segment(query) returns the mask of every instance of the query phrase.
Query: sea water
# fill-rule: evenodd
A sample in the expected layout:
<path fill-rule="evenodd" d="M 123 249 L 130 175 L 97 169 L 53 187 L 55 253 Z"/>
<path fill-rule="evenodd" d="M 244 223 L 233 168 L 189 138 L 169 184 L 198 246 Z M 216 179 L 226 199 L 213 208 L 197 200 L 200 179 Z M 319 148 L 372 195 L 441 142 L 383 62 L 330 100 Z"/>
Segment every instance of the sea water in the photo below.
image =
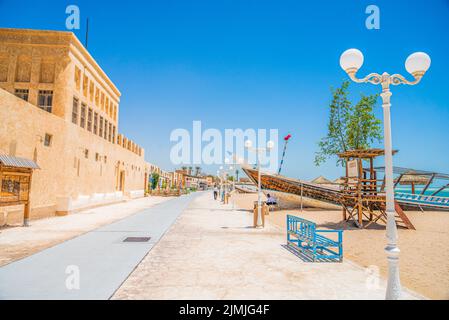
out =
<path fill-rule="evenodd" d="M 411 187 L 399 187 L 399 186 L 395 188 L 395 192 L 402 193 L 412 193 Z M 429 187 L 424 194 L 427 195 L 431 195 L 439 189 L 441 187 Z M 439 192 L 436 196 L 447 197 L 449 197 L 449 188 Z M 423 187 L 415 187 L 415 194 L 420 195 L 423 189 L 424 189 L 424 185 Z"/>

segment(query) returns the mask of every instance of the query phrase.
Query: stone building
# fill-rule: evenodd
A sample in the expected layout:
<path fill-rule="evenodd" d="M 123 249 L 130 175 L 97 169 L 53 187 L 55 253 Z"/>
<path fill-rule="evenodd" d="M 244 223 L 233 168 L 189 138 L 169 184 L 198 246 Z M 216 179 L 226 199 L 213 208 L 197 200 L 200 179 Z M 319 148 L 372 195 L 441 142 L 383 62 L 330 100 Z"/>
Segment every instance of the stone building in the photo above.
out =
<path fill-rule="evenodd" d="M 41 31 L 18 29 L 0 29 L 0 154 L 4 154 L 33 160 L 41 167 L 33 175 L 31 190 L 31 219 L 71 212 L 91 206 L 120 201 L 127 197 L 136 197 L 143 196 L 148 184 L 148 175 L 150 171 L 150 164 L 144 161 L 144 149 L 118 132 L 120 92 L 72 32 Z M 19 213 L 21 208 L 15 208 Z"/>

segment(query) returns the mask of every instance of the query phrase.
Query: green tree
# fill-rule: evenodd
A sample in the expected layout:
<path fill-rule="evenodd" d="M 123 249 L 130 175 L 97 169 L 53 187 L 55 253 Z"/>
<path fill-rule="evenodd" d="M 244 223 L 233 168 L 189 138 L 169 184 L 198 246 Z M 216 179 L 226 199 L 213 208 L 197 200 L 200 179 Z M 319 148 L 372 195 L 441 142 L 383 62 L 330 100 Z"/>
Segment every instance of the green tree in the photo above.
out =
<path fill-rule="evenodd" d="M 348 93 L 349 81 L 344 81 L 340 87 L 332 91 L 332 100 L 329 107 L 330 109 L 327 135 L 318 143 L 319 149 L 315 156 L 315 163 L 317 166 L 323 163 L 330 157 L 335 156 L 339 153 L 349 150 L 358 149 L 367 149 L 371 147 L 373 143 L 382 140 L 381 122 L 374 114 L 374 108 L 377 102 L 378 95 L 371 95 L 367 96 L 362 94 L 358 103 L 354 105 L 348 100 Z M 343 160 L 338 157 L 337 164 L 344 165 Z"/>
<path fill-rule="evenodd" d="M 159 174 L 155 172 L 153 172 L 152 175 L 151 188 L 152 190 L 156 189 L 157 186 L 159 181 Z"/>

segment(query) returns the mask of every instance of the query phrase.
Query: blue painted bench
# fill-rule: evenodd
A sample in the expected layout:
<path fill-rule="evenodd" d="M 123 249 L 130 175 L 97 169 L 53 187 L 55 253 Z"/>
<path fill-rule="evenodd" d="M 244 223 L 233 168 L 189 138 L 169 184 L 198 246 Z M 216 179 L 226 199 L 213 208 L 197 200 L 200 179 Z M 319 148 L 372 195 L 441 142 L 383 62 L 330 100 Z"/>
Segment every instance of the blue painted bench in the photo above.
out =
<path fill-rule="evenodd" d="M 287 244 L 299 250 L 310 257 L 314 261 L 343 261 L 343 230 L 316 230 L 316 224 L 310 221 L 291 215 L 287 215 Z M 321 234 L 324 233 L 337 233 L 337 239 L 334 240 Z"/>

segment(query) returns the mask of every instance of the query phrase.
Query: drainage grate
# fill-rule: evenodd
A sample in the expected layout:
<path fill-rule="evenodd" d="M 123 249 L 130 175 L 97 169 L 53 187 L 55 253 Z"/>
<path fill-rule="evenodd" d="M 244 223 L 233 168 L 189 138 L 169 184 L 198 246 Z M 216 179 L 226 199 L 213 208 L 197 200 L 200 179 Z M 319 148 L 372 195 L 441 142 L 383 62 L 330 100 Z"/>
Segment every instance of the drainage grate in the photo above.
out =
<path fill-rule="evenodd" d="M 150 237 L 128 237 L 124 239 L 123 242 L 147 242 L 152 238 Z"/>

